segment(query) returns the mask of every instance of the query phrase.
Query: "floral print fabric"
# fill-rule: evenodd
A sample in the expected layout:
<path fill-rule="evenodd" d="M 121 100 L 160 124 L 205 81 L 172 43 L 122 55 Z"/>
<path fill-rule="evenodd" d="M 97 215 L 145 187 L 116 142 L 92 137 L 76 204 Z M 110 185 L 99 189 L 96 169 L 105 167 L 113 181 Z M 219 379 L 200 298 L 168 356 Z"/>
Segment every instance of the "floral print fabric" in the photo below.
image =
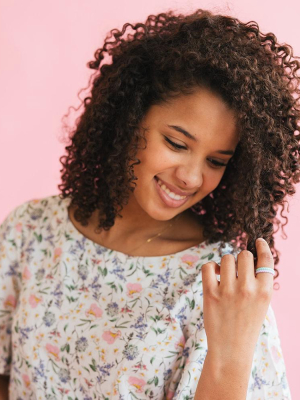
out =
<path fill-rule="evenodd" d="M 0 373 L 10 375 L 10 400 L 41 399 L 53 400 L 60 399 L 73 400 L 112 399 L 116 400 L 155 399 L 190 400 L 194 397 L 207 351 L 207 343 L 203 320 L 203 300 L 201 266 L 209 260 L 219 262 L 222 255 L 218 251 L 218 244 L 203 243 L 172 255 L 153 257 L 132 257 L 120 252 L 108 249 L 86 238 L 74 227 L 69 218 L 67 209 L 71 199 L 61 199 L 57 195 L 38 200 L 32 200 L 17 207 L 9 214 L 0 227 Z M 291 399 L 274 313 L 270 305 L 257 342 L 249 382 L 247 400 L 278 399 Z M 233 251 L 229 245 L 223 252 Z"/>

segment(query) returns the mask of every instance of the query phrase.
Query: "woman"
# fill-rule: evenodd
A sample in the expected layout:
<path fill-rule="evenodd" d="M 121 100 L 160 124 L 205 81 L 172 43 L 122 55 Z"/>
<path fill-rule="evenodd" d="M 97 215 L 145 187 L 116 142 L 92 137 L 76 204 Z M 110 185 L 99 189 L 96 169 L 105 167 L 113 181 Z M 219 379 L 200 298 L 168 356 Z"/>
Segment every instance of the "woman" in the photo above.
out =
<path fill-rule="evenodd" d="M 288 45 L 280 45 L 273 34 L 263 35 L 255 22 L 244 24 L 236 19 L 199 10 L 187 16 L 170 13 L 149 16 L 144 24 L 125 24 L 122 31 L 113 30 L 88 66 L 96 71 L 91 82 L 91 95 L 84 100 L 84 110 L 71 137 L 66 156 L 62 157 L 62 183 L 58 186 L 62 194 L 27 202 L 13 210 L 1 226 L 2 332 L 1 374 L 10 376 L 10 398 L 135 399 L 291 399 L 275 318 L 270 304 L 273 287 L 274 266 L 280 261 L 274 245 L 274 226 L 281 227 L 276 215 L 279 206 L 284 207 L 285 197 L 294 193 L 294 184 L 299 181 L 298 84 L 299 64 Z M 111 57 L 111 62 L 102 62 L 106 54 Z"/>

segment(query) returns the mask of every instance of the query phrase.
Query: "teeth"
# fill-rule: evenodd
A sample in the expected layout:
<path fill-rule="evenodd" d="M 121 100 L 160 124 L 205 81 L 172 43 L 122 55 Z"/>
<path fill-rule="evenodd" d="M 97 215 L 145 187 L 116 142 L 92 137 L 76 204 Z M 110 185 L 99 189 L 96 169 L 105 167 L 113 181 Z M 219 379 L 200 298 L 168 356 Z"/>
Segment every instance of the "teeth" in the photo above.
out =
<path fill-rule="evenodd" d="M 162 189 L 162 190 L 166 192 L 170 198 L 177 200 L 181 200 L 186 198 L 188 196 L 181 196 L 172 192 L 158 179 L 158 183 Z"/>

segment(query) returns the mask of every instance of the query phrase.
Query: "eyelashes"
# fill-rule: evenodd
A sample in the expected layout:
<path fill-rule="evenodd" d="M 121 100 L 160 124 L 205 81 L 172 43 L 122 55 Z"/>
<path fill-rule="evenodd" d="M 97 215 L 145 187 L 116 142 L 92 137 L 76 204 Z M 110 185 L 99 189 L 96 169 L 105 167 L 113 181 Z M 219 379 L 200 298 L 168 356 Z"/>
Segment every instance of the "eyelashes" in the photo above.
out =
<path fill-rule="evenodd" d="M 169 139 L 168 137 L 164 136 L 165 141 L 171 145 L 174 149 L 179 150 L 187 150 L 187 148 L 176 143 Z M 215 160 L 213 159 L 209 159 L 209 162 L 215 166 L 216 167 L 226 167 L 227 165 L 227 163 L 223 163 Z"/>
<path fill-rule="evenodd" d="M 182 146 L 170 140 L 168 137 L 164 136 L 165 140 L 170 144 L 176 149 L 188 149 L 184 146 Z"/>

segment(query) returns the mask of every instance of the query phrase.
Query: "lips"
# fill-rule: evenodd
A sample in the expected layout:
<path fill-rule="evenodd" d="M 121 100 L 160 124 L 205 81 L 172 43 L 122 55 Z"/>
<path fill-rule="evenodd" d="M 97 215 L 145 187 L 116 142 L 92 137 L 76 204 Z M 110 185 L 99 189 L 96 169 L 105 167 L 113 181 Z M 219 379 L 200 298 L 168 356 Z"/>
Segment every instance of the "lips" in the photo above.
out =
<path fill-rule="evenodd" d="M 155 178 L 156 180 L 160 180 L 168 189 L 174 193 L 179 195 L 182 196 L 190 196 L 194 194 L 196 193 L 194 192 L 189 192 L 191 193 L 185 192 L 184 192 L 180 190 L 176 187 L 168 183 L 167 183 L 160 178 L 159 179 L 156 175 Z"/>
<path fill-rule="evenodd" d="M 162 189 L 158 183 L 158 178 L 155 177 L 154 181 L 156 189 L 160 198 L 163 202 L 163 203 L 169 207 L 176 208 L 181 206 L 187 202 L 191 196 L 187 196 L 183 199 L 178 200 L 170 198 L 166 192 Z"/>

